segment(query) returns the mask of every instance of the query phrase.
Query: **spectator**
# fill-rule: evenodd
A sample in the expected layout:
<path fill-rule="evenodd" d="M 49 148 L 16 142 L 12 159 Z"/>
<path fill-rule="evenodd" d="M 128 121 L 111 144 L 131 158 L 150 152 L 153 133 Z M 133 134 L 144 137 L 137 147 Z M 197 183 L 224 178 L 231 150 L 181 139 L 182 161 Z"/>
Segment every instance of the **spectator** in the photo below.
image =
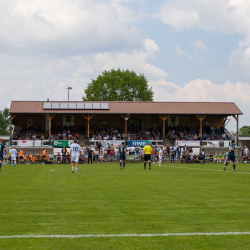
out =
<path fill-rule="evenodd" d="M 114 149 L 111 149 L 109 153 L 111 161 L 112 163 L 113 158 L 115 155 Z"/>

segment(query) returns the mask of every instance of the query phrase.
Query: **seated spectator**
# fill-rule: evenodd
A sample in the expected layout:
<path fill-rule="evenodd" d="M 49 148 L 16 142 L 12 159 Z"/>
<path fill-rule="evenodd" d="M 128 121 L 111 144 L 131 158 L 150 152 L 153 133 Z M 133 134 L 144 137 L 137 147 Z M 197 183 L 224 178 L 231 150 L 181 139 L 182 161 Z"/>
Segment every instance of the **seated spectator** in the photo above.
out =
<path fill-rule="evenodd" d="M 75 137 L 78 141 L 79 139 L 79 133 L 77 131 L 75 134 Z"/>
<path fill-rule="evenodd" d="M 197 155 L 195 153 L 193 157 L 193 162 L 196 163 L 200 163 L 200 162 Z"/>
<path fill-rule="evenodd" d="M 57 158 L 57 164 L 60 164 L 61 162 L 61 157 L 59 152 L 58 151 Z"/>
<path fill-rule="evenodd" d="M 209 158 L 210 163 L 213 163 L 213 153 L 211 152 L 210 151 Z"/>
<path fill-rule="evenodd" d="M 183 163 L 186 162 L 186 152 L 187 151 L 183 150 L 181 162 Z"/>

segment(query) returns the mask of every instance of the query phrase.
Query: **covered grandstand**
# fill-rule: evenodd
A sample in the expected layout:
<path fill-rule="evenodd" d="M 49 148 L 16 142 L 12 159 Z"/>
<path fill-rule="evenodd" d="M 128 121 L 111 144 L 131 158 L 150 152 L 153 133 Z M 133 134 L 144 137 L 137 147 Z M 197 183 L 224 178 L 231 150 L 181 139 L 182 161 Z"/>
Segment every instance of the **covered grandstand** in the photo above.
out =
<path fill-rule="evenodd" d="M 154 132 L 154 139 L 156 137 L 164 140 L 169 137 L 169 131 L 172 128 L 184 129 L 197 133 L 197 139 L 204 139 L 204 131 L 209 134 L 207 139 L 214 139 L 210 136 L 212 127 L 216 132 L 215 140 L 222 139 L 221 136 L 225 131 L 225 123 L 228 116 L 234 116 L 238 129 L 238 123 L 239 117 L 242 113 L 235 103 L 231 102 L 132 102 L 110 101 L 101 102 L 97 101 L 88 102 L 78 101 L 73 101 L 69 102 L 63 101 L 12 101 L 10 109 L 11 122 L 14 126 L 16 131 L 22 135 L 21 139 L 32 139 L 32 133 L 43 134 L 47 138 L 55 137 L 54 134 L 62 133 L 69 128 L 73 129 L 81 137 L 82 134 L 86 139 L 96 138 L 100 133 L 102 139 L 108 131 L 116 135 L 120 134 L 121 139 L 127 140 L 130 135 L 138 133 L 141 135 L 147 131 Z M 15 134 L 11 130 L 11 136 Z"/>

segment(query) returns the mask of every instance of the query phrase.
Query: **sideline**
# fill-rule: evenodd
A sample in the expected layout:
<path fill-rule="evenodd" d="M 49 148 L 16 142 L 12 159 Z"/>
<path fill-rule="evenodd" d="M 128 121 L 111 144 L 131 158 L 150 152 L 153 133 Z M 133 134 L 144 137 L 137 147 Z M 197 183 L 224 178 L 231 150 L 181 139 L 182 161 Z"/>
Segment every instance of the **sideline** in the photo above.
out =
<path fill-rule="evenodd" d="M 5 239 L 12 238 L 10 239 L 17 238 L 96 238 L 123 237 L 159 237 L 180 236 L 217 236 L 238 235 L 250 235 L 250 232 L 219 232 L 205 233 L 198 232 L 194 233 L 176 233 L 148 234 L 98 234 L 89 234 L 69 235 L 18 235 L 4 236 L 0 236 L 0 239 Z"/>
<path fill-rule="evenodd" d="M 201 168 L 184 167 L 180 167 L 172 165 L 170 166 L 163 166 L 165 167 L 180 168 L 187 169 L 200 170 L 211 171 L 215 171 L 224 172 L 224 170 L 207 169 L 202 168 L 202 165 Z M 234 173 L 241 174 L 250 174 L 250 173 L 247 172 L 243 172 L 237 171 Z M 231 173 L 235 171 L 227 171 L 226 169 L 225 173 Z"/>

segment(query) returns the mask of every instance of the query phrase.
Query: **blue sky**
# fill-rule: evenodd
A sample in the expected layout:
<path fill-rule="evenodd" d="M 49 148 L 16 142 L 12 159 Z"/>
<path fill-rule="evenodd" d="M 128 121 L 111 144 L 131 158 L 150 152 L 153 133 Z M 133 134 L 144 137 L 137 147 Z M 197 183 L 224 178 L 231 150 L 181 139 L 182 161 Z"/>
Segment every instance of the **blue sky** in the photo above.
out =
<path fill-rule="evenodd" d="M 71 100 L 81 100 L 88 82 L 95 78 L 104 70 L 115 68 L 128 69 L 145 75 L 154 91 L 154 101 L 230 101 L 235 102 L 244 114 L 240 119 L 240 126 L 249 125 L 250 87 L 249 83 L 250 71 L 250 2 L 243 0 L 174 0 L 160 0 L 156 1 L 142 0 L 52 0 L 48 1 L 34 0 L 0 0 L 0 82 L 2 93 L 7 93 L 0 100 L 1 109 L 9 105 L 12 100 L 67 100 L 67 86 L 73 87 L 70 96 Z M 228 126 L 229 130 L 235 130 L 235 122 L 231 121 Z"/>

